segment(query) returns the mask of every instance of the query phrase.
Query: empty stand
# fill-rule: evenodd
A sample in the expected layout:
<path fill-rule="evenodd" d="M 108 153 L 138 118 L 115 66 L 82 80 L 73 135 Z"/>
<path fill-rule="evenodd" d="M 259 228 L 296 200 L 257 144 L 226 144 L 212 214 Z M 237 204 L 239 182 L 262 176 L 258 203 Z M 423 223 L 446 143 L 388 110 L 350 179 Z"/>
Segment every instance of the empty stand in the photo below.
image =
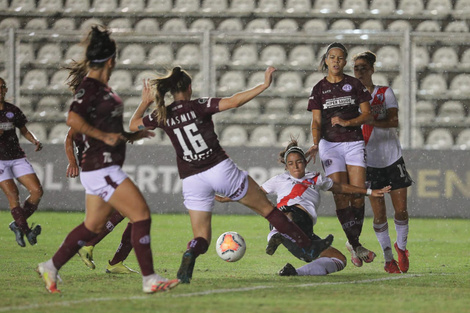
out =
<path fill-rule="evenodd" d="M 401 63 L 401 54 L 399 48 L 395 46 L 392 46 L 388 45 L 390 46 L 386 46 L 379 48 L 376 53 L 377 57 L 377 59 L 376 66 L 381 67 L 385 69 L 399 69 L 399 67 Z"/>
<path fill-rule="evenodd" d="M 345 13 L 350 14 L 359 14 L 366 13 L 368 10 L 368 4 L 367 0 L 344 0 L 342 4 L 341 8 Z"/>
<path fill-rule="evenodd" d="M 422 13 L 424 9 L 424 5 L 423 0 L 400 0 L 399 3 L 398 7 L 398 11 L 402 14 L 409 15 L 417 15 L 422 14 Z"/>
<path fill-rule="evenodd" d="M 168 65 L 172 64 L 174 59 L 174 55 L 172 47 L 168 44 L 158 44 L 160 45 L 153 46 L 150 50 L 148 54 L 147 61 L 148 64 L 153 65 Z"/>
<path fill-rule="evenodd" d="M 267 124 L 278 123 L 286 120 L 290 117 L 289 110 L 289 104 L 287 99 L 278 97 L 271 99 L 266 103 L 265 107 L 264 112 L 260 117 L 261 121 Z"/>
<path fill-rule="evenodd" d="M 258 120 L 261 113 L 261 106 L 258 100 L 256 99 L 252 99 L 252 100 L 245 104 L 241 107 L 235 109 L 233 114 L 231 118 L 234 122 L 245 123 L 249 123 L 254 122 Z"/>
<path fill-rule="evenodd" d="M 283 11 L 283 0 L 259 0 L 258 5 L 256 12 L 263 13 L 279 13 Z"/>
<path fill-rule="evenodd" d="M 414 66 L 415 66 L 417 70 L 421 70 L 427 67 L 430 62 L 430 58 L 429 53 L 427 47 L 423 46 L 417 46 L 413 47 L 413 54 L 412 54 Z"/>
<path fill-rule="evenodd" d="M 338 13 L 340 8 L 339 1 L 337 0 L 316 0 L 314 3 L 313 11 L 315 12 L 322 13 Z"/>
<path fill-rule="evenodd" d="M 39 49 L 38 54 L 36 60 L 38 63 L 47 64 L 56 64 L 62 62 L 62 54 L 63 56 L 62 50 L 59 44 L 53 43 L 47 43 L 49 44 L 45 44 Z"/>
<path fill-rule="evenodd" d="M 228 6 L 228 1 L 226 0 L 203 0 L 202 5 L 202 11 L 205 12 L 212 12 L 216 13 L 220 12 L 224 12 L 227 10 Z"/>
<path fill-rule="evenodd" d="M 108 85 L 112 88 L 117 91 L 125 91 L 130 89 L 133 84 L 132 76 L 130 72 L 126 70 L 114 70 L 108 83 Z"/>
<path fill-rule="evenodd" d="M 370 11 L 372 14 L 383 15 L 388 15 L 394 13 L 396 9 L 395 2 L 396 1 L 384 0 L 372 0 L 370 6 Z"/>
<path fill-rule="evenodd" d="M 327 22 L 325 20 L 321 19 L 313 19 L 306 21 L 302 28 L 303 32 L 309 34 L 313 34 L 311 33 L 326 31 L 328 28 Z"/>
<path fill-rule="evenodd" d="M 275 87 L 272 91 L 276 93 L 283 96 L 299 96 L 303 90 L 303 83 L 301 75 L 299 72 L 284 72 L 279 74 L 275 80 Z"/>
<path fill-rule="evenodd" d="M 119 63 L 127 65 L 134 65 L 143 64 L 146 59 L 146 54 L 145 50 L 143 46 L 139 44 L 130 44 L 126 46 L 119 52 L 118 57 L 118 59 Z"/>
<path fill-rule="evenodd" d="M 243 30 L 243 25 L 242 21 L 238 18 L 228 18 L 226 19 L 225 19 L 219 24 L 218 29 L 219 31 L 232 32 L 238 32 Z"/>
<path fill-rule="evenodd" d="M 171 10 L 173 5 L 172 0 L 148 0 L 145 9 L 146 12 L 163 13 L 172 11 Z"/>
<path fill-rule="evenodd" d="M 144 0 L 121 0 L 120 3 L 119 7 L 117 9 L 118 11 L 126 13 L 129 12 L 143 12 L 145 8 L 145 5 Z"/>
<path fill-rule="evenodd" d="M 91 12 L 101 12 L 99 13 L 115 12 L 117 9 L 118 5 L 117 0 L 100 0 L 98 1 L 93 1 L 93 5 L 90 9 Z"/>
<path fill-rule="evenodd" d="M 470 75 L 465 73 L 464 73 L 456 75 L 451 81 L 449 86 L 450 92 L 450 96 L 453 97 L 459 98 L 463 97 L 466 98 L 470 98 Z"/>
<path fill-rule="evenodd" d="M 315 54 L 313 49 L 312 46 L 308 45 L 296 45 L 290 52 L 288 57 L 288 61 L 290 65 L 297 67 L 302 67 L 311 66 L 314 62 L 315 58 Z"/>
<path fill-rule="evenodd" d="M 90 8 L 90 0 L 65 0 L 65 7 L 64 11 L 67 12 L 85 12 L 89 10 Z"/>
<path fill-rule="evenodd" d="M 291 18 L 287 19 L 283 19 L 279 21 L 274 25 L 273 30 L 274 32 L 287 33 L 294 33 L 298 31 L 299 30 L 299 26 L 295 19 L 289 19 Z"/>
<path fill-rule="evenodd" d="M 35 0 L 12 0 L 10 5 L 9 8 L 10 11 L 19 12 L 31 12 L 36 10 L 36 5 Z"/>
<path fill-rule="evenodd" d="M 419 124 L 423 124 L 432 123 L 434 120 L 436 116 L 436 112 L 435 107 L 432 102 L 423 100 L 416 102 L 416 122 Z"/>
<path fill-rule="evenodd" d="M 266 18 L 256 18 L 258 19 L 254 19 L 249 22 L 248 23 L 245 28 L 245 31 L 250 32 L 264 32 L 271 31 L 271 26 L 269 20 Z"/>
<path fill-rule="evenodd" d="M 248 140 L 248 135 L 246 130 L 245 130 L 243 126 L 237 125 L 230 125 L 225 128 L 222 131 L 220 138 L 220 142 L 222 146 L 241 146 L 246 144 Z"/>
<path fill-rule="evenodd" d="M 45 18 L 33 18 L 27 22 L 24 28 L 24 29 L 35 30 L 47 30 L 48 28 L 48 24 Z"/>
<path fill-rule="evenodd" d="M 420 91 L 422 94 L 437 95 L 442 95 L 446 93 L 447 89 L 447 83 L 444 77 L 440 74 L 430 74 L 428 75 L 422 79 L 420 86 Z"/>
<path fill-rule="evenodd" d="M 255 7 L 255 1 L 249 0 L 238 0 L 236 1 L 231 1 L 230 11 L 234 13 L 251 13 L 254 11 Z"/>
<path fill-rule="evenodd" d="M 211 19 L 207 18 L 203 18 L 195 20 L 192 24 L 191 24 L 189 29 L 193 31 L 209 31 L 215 29 L 215 27 L 214 23 Z"/>
<path fill-rule="evenodd" d="M 247 66 L 256 64 L 258 61 L 258 50 L 256 46 L 252 44 L 245 44 L 236 48 L 235 49 L 232 56 L 232 62 L 231 62 L 233 66 L 245 67 Z"/>
<path fill-rule="evenodd" d="M 175 62 L 178 64 L 185 66 L 198 65 L 201 59 L 201 55 L 200 46 L 195 44 L 185 44 L 178 49 L 176 56 Z"/>
<path fill-rule="evenodd" d="M 159 25 L 156 19 L 152 18 L 145 18 L 140 20 L 136 23 L 134 27 L 134 31 L 137 33 L 155 33 L 159 31 Z"/>
<path fill-rule="evenodd" d="M 457 135 L 455 143 L 455 148 L 463 150 L 469 150 L 470 148 L 470 129 L 464 129 Z"/>
<path fill-rule="evenodd" d="M 49 88 L 53 90 L 64 91 L 65 91 L 69 88 L 66 84 L 67 79 L 69 75 L 69 71 L 64 69 L 55 72 L 52 76 L 50 81 Z"/>
<path fill-rule="evenodd" d="M 273 146 L 277 144 L 277 136 L 275 131 L 273 127 L 271 126 L 263 125 L 255 128 L 251 133 L 249 140 L 249 145 L 252 146 L 265 146 L 263 147 Z"/>
<path fill-rule="evenodd" d="M 27 123 L 26 126 L 30 132 L 34 134 L 37 138 L 38 140 L 43 142 L 47 142 L 47 130 L 44 124 L 42 123 L 37 122 L 33 122 L 31 123 Z M 20 135 L 19 138 L 20 143 L 26 143 L 31 144 L 29 140 L 28 140 L 22 135 Z"/>
<path fill-rule="evenodd" d="M 286 13 L 303 13 L 308 12 L 312 9 L 310 0 L 287 0 L 285 8 Z"/>
<path fill-rule="evenodd" d="M 237 92 L 241 91 L 246 88 L 245 80 L 245 76 L 243 72 L 239 71 L 228 71 L 224 72 L 220 78 L 218 85 L 217 92 L 224 95 L 230 95 Z"/>
<path fill-rule="evenodd" d="M 273 66 L 278 66 L 283 65 L 286 61 L 286 52 L 283 46 L 281 45 L 269 45 L 262 50 L 260 54 L 260 58 L 259 63 L 264 65 Z"/>
<path fill-rule="evenodd" d="M 181 13 L 184 12 L 196 12 L 200 9 L 200 5 L 199 0 L 175 0 L 172 11 Z"/>
<path fill-rule="evenodd" d="M 440 106 L 436 120 L 438 123 L 450 125 L 458 125 L 465 120 L 465 111 L 464 107 L 462 103 L 458 101 L 447 101 Z"/>
<path fill-rule="evenodd" d="M 308 144 L 306 143 L 307 137 L 305 131 L 305 127 L 299 126 L 289 126 L 287 127 L 286 127 L 280 131 L 278 141 L 278 145 L 282 147 L 286 147 L 292 139 L 296 139 L 299 146 L 304 146 Z"/>
<path fill-rule="evenodd" d="M 449 69 L 454 68 L 458 65 L 459 61 L 457 53 L 455 49 L 451 47 L 441 47 L 434 51 L 434 52 L 432 56 L 432 63 L 428 66 L 432 68 L 436 68 Z"/>
<path fill-rule="evenodd" d="M 111 20 L 108 24 L 108 28 L 115 32 L 127 32 L 132 31 L 133 28 L 131 23 L 130 19 L 126 18 L 118 18 Z"/>
<path fill-rule="evenodd" d="M 438 149 L 436 150 L 451 149 L 454 144 L 453 136 L 449 130 L 445 128 L 435 128 L 437 129 L 432 129 L 429 134 L 426 141 L 425 148 L 430 149 Z"/>
<path fill-rule="evenodd" d="M 48 143 L 55 144 L 63 144 L 67 135 L 69 128 L 69 126 L 65 123 L 59 123 L 55 125 L 51 128 L 51 129 L 48 136 Z"/>
<path fill-rule="evenodd" d="M 75 22 L 73 18 L 62 18 L 55 21 L 53 26 L 52 29 L 59 31 L 72 31 L 76 29 Z"/>
<path fill-rule="evenodd" d="M 35 90 L 44 89 L 47 87 L 48 83 L 48 76 L 45 70 L 38 69 L 34 69 L 27 72 L 23 79 L 23 81 L 21 87 L 25 89 L 31 90 Z"/>
<path fill-rule="evenodd" d="M 61 12 L 63 9 L 63 1 L 61 0 L 39 0 L 37 7 L 37 10 L 40 12 Z"/>
<path fill-rule="evenodd" d="M 187 30 L 187 26 L 184 20 L 185 19 L 177 18 L 172 18 L 165 22 L 162 27 L 162 31 L 169 32 L 183 32 Z"/>

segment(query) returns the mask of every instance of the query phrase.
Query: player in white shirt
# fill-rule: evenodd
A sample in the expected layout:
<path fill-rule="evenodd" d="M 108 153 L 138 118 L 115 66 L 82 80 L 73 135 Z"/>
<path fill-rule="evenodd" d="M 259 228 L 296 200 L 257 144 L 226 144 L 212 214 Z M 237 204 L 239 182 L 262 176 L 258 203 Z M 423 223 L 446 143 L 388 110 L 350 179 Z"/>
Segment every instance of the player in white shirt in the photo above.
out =
<path fill-rule="evenodd" d="M 406 273 L 409 268 L 409 253 L 406 248 L 408 232 L 407 189 L 413 183 L 406 169 L 402 154 L 402 150 L 397 133 L 398 121 L 398 104 L 391 87 L 374 85 L 372 78 L 376 56 L 368 50 L 353 57 L 355 77 L 360 80 L 373 96 L 370 101 L 372 114 L 374 118 L 370 123 L 362 125 L 363 135 L 366 146 L 367 164 L 366 180 L 368 188 L 380 188 L 387 185 L 391 185 L 390 195 L 395 211 L 394 219 L 397 239 L 394 245 L 398 255 L 398 264 L 394 259 L 388 227 L 385 202 L 383 198 L 369 198 L 374 215 L 373 227 L 384 254 L 385 263 L 384 270 L 390 273 Z"/>

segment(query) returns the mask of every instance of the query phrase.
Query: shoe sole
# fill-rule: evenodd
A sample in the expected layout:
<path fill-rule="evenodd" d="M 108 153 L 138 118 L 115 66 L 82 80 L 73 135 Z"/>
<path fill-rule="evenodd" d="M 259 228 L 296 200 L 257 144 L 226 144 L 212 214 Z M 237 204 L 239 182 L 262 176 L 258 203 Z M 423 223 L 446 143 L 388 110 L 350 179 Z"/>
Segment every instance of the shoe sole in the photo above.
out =
<path fill-rule="evenodd" d="M 19 246 L 24 247 L 26 246 L 26 244 L 23 237 L 23 234 L 19 229 L 15 222 L 11 222 L 9 225 L 10 230 L 13 232 L 14 232 L 16 241 Z"/>
<path fill-rule="evenodd" d="M 90 262 L 89 258 L 87 258 L 88 253 L 86 251 L 86 255 L 81 255 L 80 250 L 77 252 L 81 259 L 87 267 L 93 270 L 97 267 L 96 266 L 93 261 L 92 259 Z"/>
<path fill-rule="evenodd" d="M 266 254 L 271 255 L 273 255 L 279 246 L 283 241 L 283 236 L 279 233 L 275 233 L 270 239 L 266 248 Z"/>
<path fill-rule="evenodd" d="M 33 229 L 31 231 L 32 235 L 31 239 L 28 235 L 26 236 L 28 241 L 31 244 L 29 245 L 33 245 L 37 244 L 37 236 L 39 236 L 40 235 L 42 231 L 42 227 L 39 225 L 38 225 Z"/>
<path fill-rule="evenodd" d="M 354 266 L 358 267 L 362 267 L 363 265 L 363 264 L 362 260 L 358 258 L 352 246 L 347 242 L 346 245 L 347 250 L 351 253 L 351 262 L 352 262 Z"/>
<path fill-rule="evenodd" d="M 177 273 L 177 277 L 181 283 L 188 284 L 189 284 L 192 278 L 192 275 L 195 263 L 195 259 L 191 253 L 185 252 L 183 255 L 181 264 L 179 269 Z"/>
<path fill-rule="evenodd" d="M 178 279 L 174 279 L 172 280 L 157 282 L 157 284 L 152 286 L 150 294 L 151 293 L 155 293 L 159 292 L 168 291 L 179 285 L 181 281 Z"/>

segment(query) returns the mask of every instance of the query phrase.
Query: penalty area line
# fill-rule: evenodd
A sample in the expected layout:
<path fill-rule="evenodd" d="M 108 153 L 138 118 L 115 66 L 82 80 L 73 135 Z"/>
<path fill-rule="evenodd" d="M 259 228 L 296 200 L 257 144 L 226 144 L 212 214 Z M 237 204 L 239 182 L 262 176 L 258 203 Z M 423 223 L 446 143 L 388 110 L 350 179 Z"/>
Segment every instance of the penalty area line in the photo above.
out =
<path fill-rule="evenodd" d="M 155 299 L 150 295 L 144 295 L 140 296 L 122 297 L 117 298 L 113 297 L 95 298 L 90 298 L 79 300 L 68 301 L 52 303 L 36 304 L 4 307 L 0 307 L 0 312 L 4 312 L 35 309 L 51 307 L 71 306 L 73 305 L 97 302 L 124 301 L 131 300 L 142 300 Z M 282 288 L 299 288 L 333 285 L 360 284 L 396 280 L 426 276 L 423 274 L 407 274 L 381 278 L 338 282 L 309 283 L 285 286 Z M 257 286 L 240 288 L 226 289 L 210 290 L 190 293 L 176 294 L 169 296 L 172 298 L 177 298 L 201 296 L 214 294 L 218 294 L 251 291 L 256 290 L 277 288 L 279 286 L 271 285 L 261 285 Z"/>

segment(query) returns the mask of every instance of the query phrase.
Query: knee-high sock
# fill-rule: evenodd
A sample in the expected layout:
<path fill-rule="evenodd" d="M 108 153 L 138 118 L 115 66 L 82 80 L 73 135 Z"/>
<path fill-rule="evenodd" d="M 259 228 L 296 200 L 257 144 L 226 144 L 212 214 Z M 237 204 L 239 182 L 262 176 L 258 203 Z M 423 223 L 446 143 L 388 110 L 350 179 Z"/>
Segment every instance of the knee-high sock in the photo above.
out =
<path fill-rule="evenodd" d="M 306 248 L 311 246 L 311 241 L 307 235 L 293 222 L 289 219 L 286 215 L 276 208 L 273 209 L 265 218 L 281 233 L 287 238 L 296 243 L 300 248 Z"/>
<path fill-rule="evenodd" d="M 362 221 L 360 225 L 356 222 L 357 218 L 356 217 L 355 211 L 351 206 L 346 208 L 337 210 L 336 212 L 338 220 L 339 220 L 345 234 L 348 239 L 349 243 L 352 245 L 354 249 L 360 246 L 359 240 L 359 236 L 361 232 L 362 226 Z"/>
<path fill-rule="evenodd" d="M 68 234 L 64 241 L 55 254 L 52 258 L 53 263 L 56 269 L 58 270 L 71 259 L 86 242 L 90 240 L 98 234 L 92 232 L 85 227 L 84 223 L 79 225 Z"/>
<path fill-rule="evenodd" d="M 150 233 L 151 219 L 134 222 L 132 228 L 131 241 L 143 276 L 146 276 L 154 274 L 153 259 L 150 242 L 151 244 Z"/>
<path fill-rule="evenodd" d="M 321 257 L 297 269 L 296 270 L 299 276 L 320 276 L 343 270 L 345 265 L 342 261 L 336 258 Z"/>
<path fill-rule="evenodd" d="M 390 262 L 393 258 L 393 252 L 391 248 L 391 239 L 390 241 L 388 222 L 386 222 L 382 224 L 373 224 L 373 228 L 374 230 L 379 243 L 380 244 L 383 251 L 384 258 L 386 262 Z"/>
<path fill-rule="evenodd" d="M 11 209 L 11 214 L 15 222 L 18 227 L 23 233 L 24 234 L 28 233 L 30 230 L 30 229 L 26 220 L 26 218 L 23 209 L 19 206 L 18 206 Z"/>
<path fill-rule="evenodd" d="M 128 223 L 127 227 L 123 233 L 121 240 L 121 242 L 113 258 L 109 263 L 110 265 L 114 265 L 126 259 L 130 253 L 133 247 L 132 246 L 131 239 L 132 227 L 132 223 Z"/>
<path fill-rule="evenodd" d="M 195 257 L 197 257 L 201 254 L 204 254 L 208 249 L 209 245 L 206 239 L 202 237 L 195 237 L 197 238 L 193 238 L 187 245 L 187 250 L 192 250 L 192 253 L 193 251 Z"/>
<path fill-rule="evenodd" d="M 353 210 L 356 224 L 356 227 L 358 228 L 359 236 L 357 237 L 360 237 L 361 232 L 362 234 L 363 223 L 364 225 L 365 211 L 365 205 L 361 205 L 363 206 L 357 207 L 351 206 L 352 210 Z"/>
<path fill-rule="evenodd" d="M 109 218 L 106 224 L 104 229 L 93 239 L 86 243 L 86 246 L 94 246 L 97 244 L 105 237 L 111 232 L 114 230 L 115 226 L 119 224 L 124 218 L 118 211 L 114 211 L 110 217 Z"/>
<path fill-rule="evenodd" d="M 38 206 L 29 202 L 30 201 L 25 200 L 23 206 L 23 210 L 25 218 L 27 219 L 37 210 Z"/>
<path fill-rule="evenodd" d="M 409 231 L 409 221 L 408 219 L 404 220 L 398 220 L 394 219 L 395 224 L 395 228 L 397 233 L 397 243 L 398 247 L 402 250 L 406 250 L 408 233 Z"/>

